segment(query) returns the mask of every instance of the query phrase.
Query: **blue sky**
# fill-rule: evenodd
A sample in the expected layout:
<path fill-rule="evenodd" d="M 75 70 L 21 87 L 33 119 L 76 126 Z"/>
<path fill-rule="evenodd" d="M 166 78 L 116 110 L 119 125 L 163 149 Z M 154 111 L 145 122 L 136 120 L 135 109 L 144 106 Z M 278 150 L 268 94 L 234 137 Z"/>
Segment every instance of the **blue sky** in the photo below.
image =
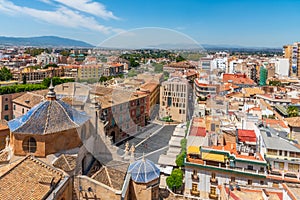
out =
<path fill-rule="evenodd" d="M 7 36 L 29 36 L 52 35 L 71 38 L 85 41 L 95 45 L 100 43 L 104 40 L 120 32 L 137 28 L 150 27 L 159 27 L 171 29 L 184 33 L 192 38 L 202 44 L 222 44 L 251 46 L 280 47 L 285 44 L 300 41 L 300 0 L 187 0 L 183 1 L 169 0 L 105 0 L 101 1 L 91 0 L 32 0 L 28 1 L 20 0 L 0 0 L 0 16 L 1 28 L 0 35 Z"/>

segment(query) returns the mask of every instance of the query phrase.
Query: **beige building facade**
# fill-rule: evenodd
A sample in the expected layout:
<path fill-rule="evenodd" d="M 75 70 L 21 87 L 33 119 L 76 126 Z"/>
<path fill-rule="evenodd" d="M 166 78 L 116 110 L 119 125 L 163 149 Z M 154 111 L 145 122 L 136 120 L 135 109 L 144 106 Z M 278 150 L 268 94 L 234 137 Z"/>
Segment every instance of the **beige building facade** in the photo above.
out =
<path fill-rule="evenodd" d="M 162 83 L 162 85 L 160 88 L 160 108 L 159 112 L 160 118 L 171 117 L 173 121 L 184 122 L 187 120 L 188 108 L 189 83 L 186 79 L 177 77 L 174 77 Z"/>

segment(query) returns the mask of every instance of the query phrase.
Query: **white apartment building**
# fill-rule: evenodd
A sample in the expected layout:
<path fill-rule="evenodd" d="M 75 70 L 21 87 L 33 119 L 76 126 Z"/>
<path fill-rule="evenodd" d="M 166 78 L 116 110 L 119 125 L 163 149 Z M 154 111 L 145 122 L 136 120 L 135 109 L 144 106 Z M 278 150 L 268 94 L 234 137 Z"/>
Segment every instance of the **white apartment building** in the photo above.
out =
<path fill-rule="evenodd" d="M 57 64 L 58 62 L 58 55 L 56 54 L 50 54 L 43 52 L 39 55 L 37 55 L 37 63 L 43 65 L 51 64 L 52 63 Z"/>
<path fill-rule="evenodd" d="M 276 64 L 275 65 L 275 73 L 280 77 L 288 77 L 289 75 L 289 59 L 287 58 L 273 58 L 268 62 Z"/>
<path fill-rule="evenodd" d="M 237 65 L 242 63 L 243 61 L 243 59 L 237 59 L 239 60 L 234 60 L 230 61 L 227 69 L 227 73 L 230 73 L 231 74 L 235 73 L 236 67 Z"/>

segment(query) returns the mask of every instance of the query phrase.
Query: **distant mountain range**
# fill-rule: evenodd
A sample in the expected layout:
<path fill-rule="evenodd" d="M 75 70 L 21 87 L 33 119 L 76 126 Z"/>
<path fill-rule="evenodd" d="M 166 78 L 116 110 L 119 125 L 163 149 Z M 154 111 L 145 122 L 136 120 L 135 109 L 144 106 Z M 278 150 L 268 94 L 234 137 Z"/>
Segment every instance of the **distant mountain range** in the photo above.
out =
<path fill-rule="evenodd" d="M 25 46 L 44 47 L 92 47 L 94 46 L 92 45 L 82 41 L 65 38 L 63 38 L 55 36 L 49 36 L 29 37 L 8 37 L 0 36 L 0 45 L 9 46 Z"/>
<path fill-rule="evenodd" d="M 88 43 L 82 41 L 54 36 L 50 36 L 28 37 L 10 37 L 0 36 L 0 45 L 9 46 L 22 46 L 45 47 L 78 47 L 89 48 L 96 47 Z M 169 50 L 174 49 L 174 50 L 179 49 L 189 49 L 224 50 L 233 50 L 231 49 L 240 50 L 274 50 L 281 51 L 282 48 L 278 47 L 271 48 L 267 47 L 250 47 L 238 45 L 231 45 L 221 44 L 219 45 L 203 44 L 199 46 L 198 44 L 183 44 L 179 43 L 177 44 L 168 44 L 150 45 L 143 48 L 153 48 Z M 118 49 L 137 49 L 133 47 L 127 47 L 119 47 Z M 100 48 L 115 49 L 112 47 L 97 47 Z"/>

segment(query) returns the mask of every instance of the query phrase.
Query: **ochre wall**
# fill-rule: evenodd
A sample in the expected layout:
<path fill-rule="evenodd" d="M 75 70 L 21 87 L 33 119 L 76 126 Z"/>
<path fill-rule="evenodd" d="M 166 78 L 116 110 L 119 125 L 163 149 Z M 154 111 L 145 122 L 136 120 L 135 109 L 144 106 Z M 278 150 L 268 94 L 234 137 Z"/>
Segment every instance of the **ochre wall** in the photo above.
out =
<path fill-rule="evenodd" d="M 73 198 L 72 194 L 73 188 L 73 180 L 74 179 L 70 178 L 69 179 L 67 182 L 56 195 L 55 200 L 72 200 Z"/>
<path fill-rule="evenodd" d="M 159 184 L 159 179 L 156 179 L 146 184 L 140 183 L 136 183 L 132 181 L 131 180 L 130 189 L 130 195 L 132 200 L 141 200 L 139 199 L 148 200 L 158 200 Z M 155 193 L 155 191 L 157 195 L 154 195 L 157 197 L 152 196 L 152 193 Z M 155 185 L 155 187 L 151 187 L 151 185 Z M 148 185 L 148 189 L 147 187 Z"/>
<path fill-rule="evenodd" d="M 6 144 L 6 137 L 9 136 L 9 129 L 7 128 L 8 129 L 4 129 L 0 130 L 0 150 L 4 149 Z"/>
<path fill-rule="evenodd" d="M 36 135 L 22 134 L 12 133 L 13 139 L 13 147 L 14 155 L 20 155 L 22 156 L 27 154 L 23 149 L 22 145 L 25 138 L 29 137 L 33 137 L 36 141 L 37 143 L 37 147 L 36 152 L 32 155 L 39 157 L 44 157 L 47 155 L 59 152 L 59 151 L 71 149 L 81 146 L 82 144 L 76 129 L 72 129 L 70 130 L 64 131 L 57 133 L 50 134 L 44 135 Z"/>

